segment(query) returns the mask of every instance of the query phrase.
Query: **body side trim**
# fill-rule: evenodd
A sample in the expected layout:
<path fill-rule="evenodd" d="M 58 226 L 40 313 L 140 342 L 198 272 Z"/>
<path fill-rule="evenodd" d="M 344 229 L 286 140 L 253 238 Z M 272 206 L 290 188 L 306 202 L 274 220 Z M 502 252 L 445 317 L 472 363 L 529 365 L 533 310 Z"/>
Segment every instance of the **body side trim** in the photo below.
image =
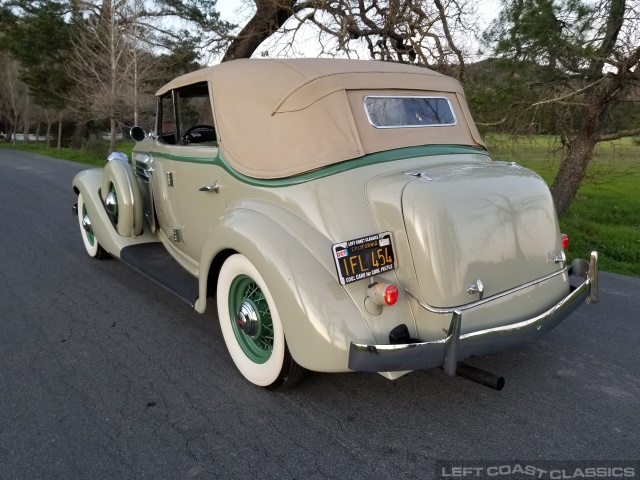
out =
<path fill-rule="evenodd" d="M 221 167 L 236 179 L 249 185 L 268 188 L 277 188 L 301 184 L 306 182 L 340 173 L 363 166 L 425 156 L 432 156 L 462 154 L 488 155 L 484 149 L 466 146 L 450 145 L 427 145 L 423 146 L 409 147 L 370 154 L 354 159 L 342 162 L 302 174 L 290 177 L 270 179 L 260 179 L 245 175 L 232 168 L 226 161 L 219 150 L 215 156 L 207 157 L 180 155 L 154 151 L 153 155 L 179 162 L 202 163 L 216 165 Z"/>

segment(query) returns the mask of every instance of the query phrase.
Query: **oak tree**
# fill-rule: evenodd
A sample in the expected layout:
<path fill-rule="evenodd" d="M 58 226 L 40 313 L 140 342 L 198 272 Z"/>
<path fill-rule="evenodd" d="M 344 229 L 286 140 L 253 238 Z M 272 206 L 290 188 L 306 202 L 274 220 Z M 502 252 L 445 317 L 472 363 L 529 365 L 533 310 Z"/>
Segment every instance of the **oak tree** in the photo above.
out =
<path fill-rule="evenodd" d="M 640 3 L 633 0 L 599 0 L 595 3 L 578 0 L 559 2 L 551 0 L 504 0 L 502 13 L 487 34 L 487 39 L 494 42 L 496 56 L 510 61 L 506 65 L 512 69 L 511 74 L 523 76 L 528 87 L 528 95 L 511 105 L 503 105 L 506 115 L 502 122 L 513 120 L 513 114 L 529 119 L 539 112 L 551 112 L 555 121 L 554 132 L 560 136 L 564 149 L 564 157 L 551 188 L 558 215 L 564 214 L 574 198 L 584 178 L 598 143 L 640 134 L 640 118 L 616 123 L 616 111 L 630 103 L 638 105 L 640 81 L 640 33 L 638 26 Z"/>

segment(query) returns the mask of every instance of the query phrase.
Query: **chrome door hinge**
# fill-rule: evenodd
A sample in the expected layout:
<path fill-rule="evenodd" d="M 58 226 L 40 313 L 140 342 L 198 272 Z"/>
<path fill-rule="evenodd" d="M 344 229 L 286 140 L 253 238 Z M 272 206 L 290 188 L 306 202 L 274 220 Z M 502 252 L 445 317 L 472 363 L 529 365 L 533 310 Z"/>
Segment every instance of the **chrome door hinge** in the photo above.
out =
<path fill-rule="evenodd" d="M 168 171 L 167 173 L 166 171 L 167 186 L 172 187 L 174 186 L 174 172 L 172 171 Z"/>
<path fill-rule="evenodd" d="M 174 242 L 183 242 L 183 238 L 181 230 L 183 230 L 180 228 L 174 228 L 173 231 L 173 238 Z"/>

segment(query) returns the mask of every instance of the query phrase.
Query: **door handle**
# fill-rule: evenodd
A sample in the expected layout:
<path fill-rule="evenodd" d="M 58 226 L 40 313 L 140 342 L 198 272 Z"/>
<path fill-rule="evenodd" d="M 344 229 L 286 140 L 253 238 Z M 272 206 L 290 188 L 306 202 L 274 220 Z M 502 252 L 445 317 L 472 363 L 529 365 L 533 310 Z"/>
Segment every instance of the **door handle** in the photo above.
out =
<path fill-rule="evenodd" d="M 211 192 L 212 191 L 216 193 L 219 193 L 219 184 L 216 180 L 212 185 L 209 185 L 199 188 L 199 191 L 207 192 Z"/>
<path fill-rule="evenodd" d="M 484 286 L 480 279 L 478 279 L 475 284 L 469 285 L 466 291 L 470 294 L 478 294 L 479 296 L 479 300 L 483 300 L 484 290 Z"/>

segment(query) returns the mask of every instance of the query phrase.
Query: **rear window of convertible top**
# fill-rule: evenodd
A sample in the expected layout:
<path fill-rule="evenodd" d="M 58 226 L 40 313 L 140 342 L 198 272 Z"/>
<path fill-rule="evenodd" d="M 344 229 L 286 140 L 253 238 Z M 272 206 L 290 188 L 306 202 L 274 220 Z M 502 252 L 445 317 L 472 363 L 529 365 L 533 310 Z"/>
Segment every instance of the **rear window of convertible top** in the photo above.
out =
<path fill-rule="evenodd" d="M 379 128 L 392 128 L 438 126 L 450 126 L 456 124 L 456 119 L 448 99 L 443 97 L 419 96 L 365 96 L 364 105 L 368 119 L 373 126 Z"/>

